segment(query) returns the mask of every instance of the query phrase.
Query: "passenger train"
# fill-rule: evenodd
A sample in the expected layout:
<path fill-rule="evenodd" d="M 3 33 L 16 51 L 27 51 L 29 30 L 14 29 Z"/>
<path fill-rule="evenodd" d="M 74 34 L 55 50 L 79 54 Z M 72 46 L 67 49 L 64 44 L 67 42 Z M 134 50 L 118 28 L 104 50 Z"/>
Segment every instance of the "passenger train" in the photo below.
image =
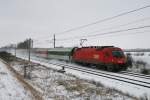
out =
<path fill-rule="evenodd" d="M 66 61 L 73 62 L 81 64 L 88 66 L 95 66 L 100 69 L 104 69 L 108 71 L 115 71 L 126 70 L 127 68 L 127 62 L 126 58 L 122 49 L 117 47 L 111 46 L 91 46 L 89 47 L 83 47 L 63 48 L 35 48 L 31 50 L 31 54 L 38 57 L 42 57 L 48 59 L 55 59 L 62 60 Z"/>

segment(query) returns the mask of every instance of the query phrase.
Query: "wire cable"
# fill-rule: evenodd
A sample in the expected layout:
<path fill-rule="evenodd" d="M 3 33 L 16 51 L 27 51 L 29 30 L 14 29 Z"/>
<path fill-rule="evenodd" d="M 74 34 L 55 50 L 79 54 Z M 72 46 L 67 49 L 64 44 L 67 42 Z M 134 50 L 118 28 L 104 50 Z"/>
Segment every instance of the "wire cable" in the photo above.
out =
<path fill-rule="evenodd" d="M 123 24 L 118 25 L 106 28 L 104 28 L 100 30 L 93 31 L 86 34 L 96 33 L 99 32 L 103 30 L 107 30 L 114 29 L 119 27 L 126 26 L 133 24 L 134 24 L 145 21 L 149 21 L 150 19 L 150 17 L 145 17 L 145 18 L 134 20 L 134 21 Z M 51 41 L 47 39 L 47 36 L 43 36 L 43 37 L 36 38 L 33 40 L 38 41 L 38 39 L 43 39 L 41 38 L 45 39 L 44 38 L 49 41 Z M 84 34 L 84 33 L 83 32 L 83 34 Z"/>
<path fill-rule="evenodd" d="M 83 28 L 93 25 L 103 22 L 117 18 L 131 13 L 145 9 L 150 7 L 150 5 L 149 5 L 139 8 L 129 11 L 121 13 L 117 15 L 110 17 L 100 20 L 94 22 L 84 25 L 70 29 L 62 32 L 54 33 L 57 34 L 63 34 L 68 32 L 77 30 Z"/>
<path fill-rule="evenodd" d="M 126 36 L 129 35 L 133 35 L 142 34 L 146 34 L 150 32 L 150 30 L 146 31 L 138 32 L 130 33 L 116 34 L 110 34 L 109 36 L 105 36 L 91 37 L 87 38 L 87 39 L 91 38 L 89 39 L 91 40 L 99 38 L 109 37 L 110 38 L 115 36 L 116 37 L 126 35 Z M 69 42 L 62 41 L 58 41 L 56 42 L 61 42 L 62 44 L 62 42 L 66 44 L 67 43 L 71 43 Z M 75 38 L 71 40 L 67 40 L 67 41 L 80 40 L 77 38 Z"/>
<path fill-rule="evenodd" d="M 121 32 L 129 31 L 134 30 L 146 28 L 149 28 L 150 26 L 150 25 L 146 25 L 148 26 L 143 26 L 131 28 L 120 30 L 113 31 L 101 33 L 92 35 L 88 35 L 80 36 L 72 37 L 61 39 L 57 39 L 57 41 L 62 41 L 76 38 L 89 37 L 93 37 L 102 35 L 113 34 Z"/>
<path fill-rule="evenodd" d="M 150 17 L 146 17 L 148 18 L 145 18 L 137 20 L 123 24 L 114 26 L 113 27 L 105 28 L 104 28 L 100 30 L 94 31 L 86 34 L 96 33 L 99 32 L 103 30 L 108 30 L 121 27 L 124 26 L 126 26 L 134 24 L 141 22 L 150 20 Z M 83 34 L 84 34 L 84 33 L 83 32 Z"/>
<path fill-rule="evenodd" d="M 70 29 L 62 32 L 54 33 L 57 34 L 63 34 L 68 32 L 73 31 L 86 27 L 97 24 L 103 22 L 114 19 L 115 18 L 125 15 L 127 15 L 127 14 L 135 12 L 140 10 L 145 9 L 150 7 L 150 5 L 146 5 L 148 6 L 144 6 L 140 8 L 139 8 L 129 11 L 122 13 L 119 14 L 111 17 L 105 18 L 106 19 L 99 20 L 95 22 L 91 23 L 81 26 Z M 41 38 L 47 38 L 47 36 L 42 36 L 44 37 L 38 37 Z"/>

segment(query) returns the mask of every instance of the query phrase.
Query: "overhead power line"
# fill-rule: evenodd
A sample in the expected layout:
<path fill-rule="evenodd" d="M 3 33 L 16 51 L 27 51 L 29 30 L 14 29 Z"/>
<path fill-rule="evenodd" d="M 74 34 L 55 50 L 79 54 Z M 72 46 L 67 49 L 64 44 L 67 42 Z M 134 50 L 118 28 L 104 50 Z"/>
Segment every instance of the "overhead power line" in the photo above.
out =
<path fill-rule="evenodd" d="M 126 26 L 134 24 L 141 22 L 150 20 L 150 17 L 148 17 L 146 18 L 140 19 L 130 22 L 123 24 L 118 25 L 106 28 L 105 28 L 91 32 L 89 33 L 96 33 L 104 30 L 108 30 L 121 27 L 124 26 Z"/>
<path fill-rule="evenodd" d="M 141 33 L 145 34 L 143 33 L 149 33 L 150 31 L 149 30 L 147 31 L 135 32 L 129 33 L 117 34 L 110 34 L 109 36 L 107 35 L 101 37 L 113 37 L 116 36 L 114 37 L 126 35 L 130 35 L 143 34 Z M 92 39 L 96 39 L 98 37 L 92 37 Z"/>
<path fill-rule="evenodd" d="M 135 9 L 130 11 L 124 12 L 114 16 L 110 17 L 100 20 L 94 22 L 84 25 L 70 29 L 62 32 L 54 33 L 57 34 L 63 34 L 68 32 L 77 30 L 83 28 L 93 25 L 103 22 L 114 19 L 118 17 L 119 17 L 132 13 L 140 10 L 145 9 L 150 7 L 150 5 L 146 5 L 148 6 L 144 6 L 140 8 Z"/>
<path fill-rule="evenodd" d="M 127 23 L 114 26 L 106 28 L 105 28 L 98 30 L 90 32 L 87 34 L 95 33 L 105 30 L 109 30 L 117 28 L 124 26 L 129 26 L 127 25 L 135 24 L 140 22 L 149 21 L 150 19 L 150 17 L 146 17 L 144 18 L 135 20 Z M 42 38 L 47 40 L 47 36 L 42 36 L 44 37 L 38 37 L 34 39 L 34 41 L 38 41 L 38 39 L 42 39 Z M 83 32 L 83 34 L 84 34 L 84 33 Z M 53 36 L 52 35 L 52 37 L 53 37 Z M 48 39 L 48 41 L 49 41 L 49 40 Z"/>
<path fill-rule="evenodd" d="M 149 8 L 150 6 L 150 5 L 149 5 L 139 8 L 126 12 L 116 15 L 112 17 L 104 18 L 106 19 L 99 20 L 95 22 L 91 23 L 81 26 L 70 29 L 62 32 L 55 33 L 56 35 L 59 34 L 63 34 L 68 32 L 73 31 L 86 27 L 96 24 L 110 20 L 124 15 L 134 12 L 144 9 Z M 40 38 L 47 38 L 47 36 L 42 36 L 44 37 L 37 37 Z M 141 22 L 143 20 L 144 22 L 145 19 L 141 19 Z M 148 17 L 148 19 L 149 19 L 149 18 Z M 37 39 L 37 38 L 36 37 L 36 39 Z"/>
<path fill-rule="evenodd" d="M 131 35 L 142 34 L 149 33 L 150 31 L 148 30 L 149 31 L 145 31 L 137 32 L 130 33 L 116 34 L 110 34 L 109 36 L 107 35 L 102 36 L 101 38 L 108 37 L 112 37 L 116 36 L 114 37 L 126 35 Z M 101 36 L 96 36 L 98 37 L 90 37 L 86 39 L 92 38 L 90 39 L 96 39 L 100 37 Z M 66 41 L 79 40 L 79 38 L 76 38 L 67 40 Z M 60 42 L 63 43 L 61 42 L 67 43 L 71 43 L 69 42 L 62 41 L 58 41 L 56 42 Z"/>
<path fill-rule="evenodd" d="M 61 41 L 68 40 L 76 38 L 89 37 L 99 36 L 102 35 L 113 34 L 121 32 L 129 31 L 134 30 L 146 28 L 149 28 L 150 26 L 150 25 L 146 25 L 148 26 L 143 26 L 131 28 L 120 30 L 113 31 L 101 33 L 92 35 L 90 35 L 78 36 L 74 37 L 76 36 L 62 39 L 57 39 L 57 41 Z"/>

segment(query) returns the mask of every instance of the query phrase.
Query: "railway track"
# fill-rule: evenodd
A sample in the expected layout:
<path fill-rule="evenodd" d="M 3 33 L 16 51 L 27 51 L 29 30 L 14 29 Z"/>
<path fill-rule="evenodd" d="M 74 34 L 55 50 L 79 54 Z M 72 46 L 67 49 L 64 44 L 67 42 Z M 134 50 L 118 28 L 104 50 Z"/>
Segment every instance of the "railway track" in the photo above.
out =
<path fill-rule="evenodd" d="M 75 70 L 86 73 L 94 75 L 103 77 L 116 80 L 132 84 L 148 88 L 150 88 L 150 82 L 138 80 L 125 77 L 117 75 L 112 74 L 114 73 L 107 72 L 97 71 L 93 69 L 89 68 L 84 68 L 83 66 L 83 68 L 71 65 L 59 63 L 45 62 L 47 63 L 58 66 L 63 67 L 70 69 Z"/>
<path fill-rule="evenodd" d="M 132 76 L 133 76 L 145 79 L 150 79 L 150 75 L 147 75 L 134 72 L 124 71 L 122 71 L 118 73 L 125 75 Z"/>
<path fill-rule="evenodd" d="M 142 77 L 144 76 L 140 76 L 140 78 L 139 75 L 135 76 L 136 75 L 132 76 L 134 75 L 131 76 L 135 78 L 139 78 L 142 80 L 135 79 L 130 78 L 126 77 L 125 76 L 130 76 L 126 74 L 126 75 L 125 74 L 125 71 L 124 74 L 122 74 L 123 72 L 121 73 L 113 73 L 104 71 L 96 70 L 91 68 L 81 67 L 74 65 L 72 65 L 60 63 L 56 62 L 58 63 L 53 63 L 48 60 L 44 59 L 40 59 L 42 60 L 38 60 L 38 61 L 53 65 L 66 68 L 69 69 L 75 70 L 78 71 L 89 74 L 94 75 L 101 77 L 102 77 L 115 80 L 118 81 L 127 83 L 143 87 L 148 88 L 150 88 L 150 84 L 149 80 L 148 79 L 149 79 L 147 76 L 146 80 L 147 78 L 148 81 L 142 81 L 144 79 L 146 79 Z M 37 59 L 33 59 L 36 61 L 37 61 Z M 46 67 L 45 65 L 45 67 L 49 69 L 49 67 Z M 124 76 L 122 76 L 120 75 L 122 75 Z"/>

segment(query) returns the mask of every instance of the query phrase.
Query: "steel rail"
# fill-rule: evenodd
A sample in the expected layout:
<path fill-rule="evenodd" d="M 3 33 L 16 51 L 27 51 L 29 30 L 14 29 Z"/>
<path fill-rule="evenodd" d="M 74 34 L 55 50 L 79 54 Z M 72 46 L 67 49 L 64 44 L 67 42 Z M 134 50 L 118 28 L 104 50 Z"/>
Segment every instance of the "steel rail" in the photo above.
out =
<path fill-rule="evenodd" d="M 113 75 L 101 72 L 97 73 L 99 72 L 88 70 L 86 68 L 86 70 L 82 68 L 76 68 L 72 66 L 68 65 L 60 64 L 56 63 L 52 63 L 48 62 L 50 64 L 58 66 L 67 68 L 79 71 L 87 73 L 94 75 L 105 77 L 111 79 L 117 80 L 128 83 L 140 86 L 148 88 L 150 88 L 150 86 L 147 86 L 150 85 L 150 83 L 149 82 L 145 82 L 133 79 L 122 77 L 115 75 Z M 144 83 L 147 84 L 149 85 L 143 85 L 138 83 L 130 82 L 133 81 Z M 127 79 L 128 80 L 118 79 L 121 78 Z M 119 77 L 120 78 L 115 78 L 115 77 Z M 65 67 L 68 66 L 70 67 Z M 108 75 L 110 76 L 105 76 Z M 129 80 L 130 80 L 130 81 L 126 81 Z M 101 75 L 102 74 L 104 75 Z"/>
<path fill-rule="evenodd" d="M 150 79 L 150 77 L 146 76 L 142 74 L 137 74 L 131 73 L 125 72 L 127 73 L 121 73 L 121 72 L 118 74 L 129 75 L 127 76 L 132 76 L 145 79 Z"/>
<path fill-rule="evenodd" d="M 95 75 L 107 78 L 116 80 L 128 83 L 139 86 L 146 87 L 146 88 L 150 88 L 150 86 L 147 86 L 150 85 L 150 83 L 149 82 L 145 82 L 133 79 L 123 77 L 119 76 L 106 73 L 102 72 L 94 71 L 91 70 L 93 69 L 90 70 L 86 68 L 80 68 L 82 67 L 78 68 L 80 67 L 76 68 L 78 67 L 75 68 L 75 66 L 68 65 L 62 64 L 58 63 L 60 64 L 56 63 L 52 63 L 47 60 L 47 61 L 43 59 L 44 60 L 40 60 L 40 61 L 45 62 L 49 64 L 56 65 L 56 66 L 65 67 L 66 68 L 75 70 L 87 73 L 94 75 Z M 148 84 L 149 85 L 144 85 L 142 84 L 131 82 L 132 81 L 134 81 L 142 83 Z M 127 79 L 128 80 L 118 79 L 118 77 L 121 78 Z M 49 69 L 51 69 L 49 67 L 45 66 L 43 67 L 45 67 Z M 102 74 L 104 75 L 99 75 Z M 110 76 L 105 76 L 108 75 Z M 126 81 L 129 80 L 130 80 L 130 81 Z M 116 76 L 117 78 L 115 78 Z M 39 62 L 39 59 L 38 60 Z"/>
<path fill-rule="evenodd" d="M 148 77 L 150 77 L 150 75 L 147 75 L 135 72 L 127 71 L 121 71 L 121 73 L 125 73 L 137 75 Z"/>

